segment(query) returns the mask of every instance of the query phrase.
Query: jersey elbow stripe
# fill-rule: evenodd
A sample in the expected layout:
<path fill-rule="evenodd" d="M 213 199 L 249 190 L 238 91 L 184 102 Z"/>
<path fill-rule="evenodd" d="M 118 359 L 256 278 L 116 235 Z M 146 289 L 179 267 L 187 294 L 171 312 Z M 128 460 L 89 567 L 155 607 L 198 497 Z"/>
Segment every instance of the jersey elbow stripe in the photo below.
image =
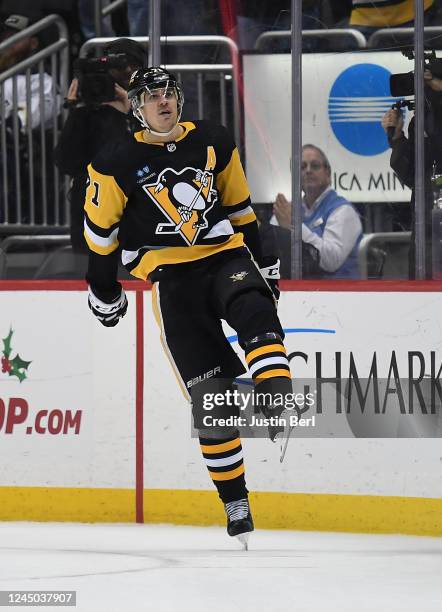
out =
<path fill-rule="evenodd" d="M 108 236 L 103 236 L 98 234 L 92 230 L 85 219 L 84 228 L 85 234 L 93 244 L 101 248 L 108 249 L 106 248 L 112 247 L 116 248 L 119 243 L 117 238 L 119 229 L 117 226 Z"/>
<path fill-rule="evenodd" d="M 85 227 L 87 223 L 87 227 L 95 234 L 103 238 L 107 238 L 113 233 L 116 228 L 117 230 L 119 226 L 119 222 L 117 222 L 108 227 L 103 227 L 95 224 L 90 218 L 86 212 L 84 217 L 84 221 Z"/>
<path fill-rule="evenodd" d="M 255 214 L 251 206 L 247 205 L 234 211 L 229 210 L 228 215 L 228 216 L 231 221 L 237 219 L 241 218 L 247 215 L 253 214 L 254 215 Z"/>
<path fill-rule="evenodd" d="M 228 215 L 231 222 L 233 226 L 242 226 L 256 221 L 256 216 L 253 210 L 251 208 L 249 212 L 240 213 L 236 213 L 233 215 Z"/>
<path fill-rule="evenodd" d="M 249 197 L 243 201 L 239 203 L 236 204 L 232 204 L 227 202 L 223 202 L 222 206 L 227 209 L 226 211 L 228 215 L 230 215 L 237 212 L 240 212 L 246 209 L 251 206 L 251 202 Z"/>
<path fill-rule="evenodd" d="M 117 249 L 119 245 L 118 241 L 110 246 L 104 247 L 96 244 L 91 240 L 86 231 L 84 233 L 84 237 L 88 246 L 90 250 L 100 255 L 108 255 L 112 253 Z"/>

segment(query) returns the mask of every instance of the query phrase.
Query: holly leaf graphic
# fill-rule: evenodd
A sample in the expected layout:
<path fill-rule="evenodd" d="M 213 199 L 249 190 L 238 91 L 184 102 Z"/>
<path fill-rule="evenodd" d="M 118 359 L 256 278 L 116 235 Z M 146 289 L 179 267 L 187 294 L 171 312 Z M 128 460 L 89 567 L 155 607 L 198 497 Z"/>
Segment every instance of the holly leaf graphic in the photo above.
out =
<path fill-rule="evenodd" d="M 26 373 L 23 371 L 18 371 L 14 372 L 12 369 L 10 373 L 10 376 L 15 376 L 19 379 L 20 383 L 27 378 L 26 377 Z"/>
<path fill-rule="evenodd" d="M 16 376 L 21 383 L 26 377 L 26 372 L 29 366 L 33 362 L 23 360 L 18 354 L 10 361 L 11 369 L 9 372 L 9 376 Z"/>
<path fill-rule="evenodd" d="M 9 358 L 10 355 L 12 350 L 11 343 L 13 332 L 12 327 L 7 337 L 2 339 L 3 341 L 4 348 L 3 353 L 5 357 Z"/>
<path fill-rule="evenodd" d="M 23 360 L 18 353 L 10 362 L 13 368 L 18 370 L 19 369 L 23 369 L 27 370 L 32 361 L 27 361 Z"/>

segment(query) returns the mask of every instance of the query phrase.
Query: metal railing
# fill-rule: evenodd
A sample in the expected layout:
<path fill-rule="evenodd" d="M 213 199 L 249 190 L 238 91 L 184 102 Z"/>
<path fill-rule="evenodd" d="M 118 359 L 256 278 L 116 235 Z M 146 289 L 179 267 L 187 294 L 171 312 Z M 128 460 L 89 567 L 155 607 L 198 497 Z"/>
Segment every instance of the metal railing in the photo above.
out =
<path fill-rule="evenodd" d="M 67 244 L 49 252 L 34 273 L 33 278 L 37 280 L 44 279 L 53 279 L 57 278 L 70 279 L 84 279 L 87 270 L 88 260 L 88 255 L 74 252 L 71 245 Z"/>
<path fill-rule="evenodd" d="M 233 106 L 233 131 L 236 144 L 240 147 L 241 137 L 241 112 L 238 79 L 239 54 L 237 45 L 231 38 L 223 36 L 207 35 L 198 35 L 194 36 L 160 36 L 161 43 L 169 46 L 184 45 L 215 45 L 223 47 L 228 50 L 231 60 L 231 64 L 169 64 L 165 66 L 172 71 L 194 74 L 196 81 L 198 93 L 198 112 L 203 111 L 198 118 L 203 118 L 204 108 L 204 98 L 202 88 L 202 74 L 218 73 L 220 84 L 224 81 L 224 86 L 220 88 L 220 100 L 221 104 L 220 115 L 221 123 L 226 125 L 229 114 L 227 109 L 226 78 L 230 77 L 232 84 Z M 80 49 L 80 56 L 85 57 L 89 51 L 94 49 L 99 50 L 115 38 L 97 38 L 86 41 Z M 132 39 L 148 47 L 149 43 L 149 37 L 132 37 Z"/>
<path fill-rule="evenodd" d="M 361 278 L 370 278 L 369 270 L 374 254 L 378 258 L 379 251 L 384 252 L 385 258 L 382 268 L 382 278 L 397 279 L 409 278 L 408 250 L 410 246 L 411 236 L 411 232 L 406 231 L 402 232 L 385 232 L 365 234 L 360 242 L 358 252 L 358 261 Z"/>
<path fill-rule="evenodd" d="M 0 187 L 0 233 L 47 231 L 58 228 L 66 230 L 67 222 L 65 190 L 66 186 L 52 162 L 52 152 L 58 142 L 61 95 L 66 89 L 68 77 L 68 31 L 65 23 L 58 15 L 50 15 L 22 31 L 15 34 L 0 44 L 0 53 L 5 51 L 14 44 L 30 36 L 34 36 L 49 28 L 57 28 L 58 40 L 0 74 L 0 146 L 1 150 Z"/>
<path fill-rule="evenodd" d="M 384 28 L 378 30 L 372 34 L 368 40 L 367 47 L 374 48 L 383 47 L 392 43 L 396 47 L 401 44 L 413 44 L 414 28 Z M 424 27 L 425 43 L 430 43 L 433 39 L 436 40 L 438 39 L 442 46 L 442 26 L 428 26 Z"/>
<path fill-rule="evenodd" d="M 3 278 L 0 273 L 0 278 L 17 279 L 26 279 L 33 278 L 36 270 L 45 260 L 50 252 L 56 248 L 61 246 L 70 245 L 70 235 L 55 234 L 57 235 L 14 235 L 8 236 L 1 242 L 0 257 L 0 269 L 1 267 L 1 252 L 3 252 L 5 257 L 3 273 Z"/>
<path fill-rule="evenodd" d="M 8 236 L 2 241 L 1 248 L 5 253 L 15 249 L 20 250 L 24 250 L 36 247 L 43 250 L 47 247 L 70 245 L 70 235 L 66 234 L 57 234 L 51 235 L 24 235 Z"/>
<path fill-rule="evenodd" d="M 4 279 L 6 276 L 6 268 L 7 264 L 6 255 L 2 249 L 0 247 L 0 279 Z"/>
<path fill-rule="evenodd" d="M 337 39 L 341 41 L 346 38 L 355 43 L 356 47 L 361 49 L 366 48 L 367 44 L 366 39 L 362 33 L 354 29 L 338 28 L 334 29 L 302 30 L 302 38 L 309 39 L 322 39 L 335 40 Z M 261 51 L 272 42 L 276 40 L 290 40 L 291 36 L 291 30 L 282 30 L 280 31 L 270 31 L 262 33 L 257 39 L 254 46 L 255 50 Z"/>
<path fill-rule="evenodd" d="M 127 0 L 115 0 L 106 6 L 103 7 L 103 0 L 94 0 L 94 28 L 97 37 L 101 36 L 102 32 L 102 23 L 104 18 L 122 6 L 127 4 Z"/>

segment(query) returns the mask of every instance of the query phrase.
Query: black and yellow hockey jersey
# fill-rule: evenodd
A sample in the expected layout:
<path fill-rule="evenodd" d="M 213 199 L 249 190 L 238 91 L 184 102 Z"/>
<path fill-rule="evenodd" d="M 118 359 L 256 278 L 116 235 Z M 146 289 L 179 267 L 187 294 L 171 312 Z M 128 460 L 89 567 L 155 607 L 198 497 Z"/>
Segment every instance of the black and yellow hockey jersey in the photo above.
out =
<path fill-rule="evenodd" d="M 243 235 L 233 228 L 256 226 L 256 217 L 250 205 L 250 195 L 237 149 L 225 127 L 204 121 L 180 123 L 185 132 L 175 141 L 154 144 L 145 142 L 141 131 L 101 153 L 88 168 L 89 175 L 85 206 L 85 237 L 91 252 L 104 256 L 114 254 L 120 245 L 122 262 L 136 278 L 145 279 L 158 267 L 170 264 L 178 264 L 204 258 L 224 250 L 244 246 Z"/>
<path fill-rule="evenodd" d="M 414 20 L 414 0 L 376 0 L 372 1 L 366 0 L 353 0 L 353 7 L 350 19 L 350 25 L 356 25 L 360 26 L 382 28 L 398 26 Z M 424 0 L 424 11 L 434 5 L 434 0 Z"/>

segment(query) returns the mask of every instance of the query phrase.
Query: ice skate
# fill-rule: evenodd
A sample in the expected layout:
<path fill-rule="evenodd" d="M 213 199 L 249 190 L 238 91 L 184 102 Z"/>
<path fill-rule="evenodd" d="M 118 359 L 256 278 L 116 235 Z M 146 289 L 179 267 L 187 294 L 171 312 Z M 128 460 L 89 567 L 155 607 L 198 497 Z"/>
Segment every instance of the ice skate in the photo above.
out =
<path fill-rule="evenodd" d="M 286 429 L 284 425 L 280 424 L 282 416 L 275 416 L 272 418 L 278 421 L 280 423 L 269 424 L 267 428 L 268 430 L 269 437 L 272 442 L 276 442 L 280 440 L 284 435 L 285 429 Z"/>
<path fill-rule="evenodd" d="M 280 464 L 284 461 L 285 456 L 290 437 L 294 427 L 293 425 L 290 425 L 290 411 L 284 410 L 280 416 L 280 423 L 285 423 L 280 425 L 276 428 L 274 428 L 274 432 L 270 432 L 270 426 L 269 428 L 270 438 L 273 442 L 277 443 L 278 442 L 280 446 Z M 273 436 L 270 434 L 274 433 Z"/>
<path fill-rule="evenodd" d="M 280 434 L 279 438 L 280 446 L 280 462 L 281 464 L 284 460 L 287 448 L 290 438 L 292 432 L 294 428 L 294 426 L 289 426 L 291 425 L 287 424 L 283 433 L 284 434 Z"/>
<path fill-rule="evenodd" d="M 237 537 L 240 542 L 243 546 L 244 550 L 248 550 L 248 539 L 250 532 L 254 531 L 254 526 L 247 497 L 236 501 L 229 502 L 225 504 L 225 510 L 227 517 L 227 529 L 228 535 Z"/>

